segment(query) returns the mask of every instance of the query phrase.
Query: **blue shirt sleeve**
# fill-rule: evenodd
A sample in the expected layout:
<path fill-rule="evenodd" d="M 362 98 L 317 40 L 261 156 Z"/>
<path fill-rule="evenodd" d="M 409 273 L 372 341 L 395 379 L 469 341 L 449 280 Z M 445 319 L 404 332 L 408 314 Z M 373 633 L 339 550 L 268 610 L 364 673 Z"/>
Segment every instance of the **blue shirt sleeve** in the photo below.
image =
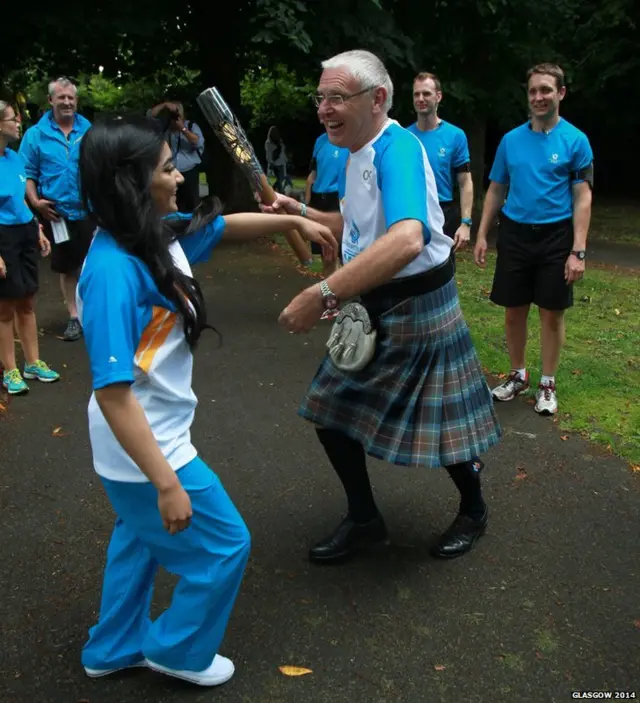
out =
<path fill-rule="evenodd" d="M 145 325 L 151 319 L 151 306 L 145 306 L 140 298 L 141 274 L 132 260 L 111 256 L 114 266 L 109 265 L 103 260 L 97 268 L 85 268 L 79 282 L 78 293 L 82 303 L 82 323 L 85 341 L 88 352 L 94 390 L 118 383 L 134 383 L 134 359 Z"/>
<path fill-rule="evenodd" d="M 188 261 L 192 265 L 208 261 L 212 251 L 222 238 L 226 226 L 226 222 L 223 216 L 218 215 L 213 221 L 204 227 L 180 238 L 179 241 L 186 256 Z"/>
<path fill-rule="evenodd" d="M 572 155 L 570 168 L 572 172 L 576 174 L 589 166 L 593 163 L 593 152 L 588 139 L 584 134 L 580 133 L 579 137 L 576 141 Z M 579 176 L 572 179 L 572 183 L 577 183 L 585 181 L 585 178 Z"/>
<path fill-rule="evenodd" d="M 496 152 L 493 165 L 489 177 L 490 180 L 501 184 L 507 184 L 510 182 L 506 151 L 506 135 L 501 141 Z"/>
<path fill-rule="evenodd" d="M 195 123 L 193 123 L 191 131 L 198 136 L 198 142 L 194 145 L 190 143 L 192 150 L 194 151 L 203 149 L 204 145 L 204 137 L 200 127 Z"/>
<path fill-rule="evenodd" d="M 23 159 L 25 168 L 25 174 L 28 179 L 38 182 L 40 174 L 40 157 L 37 143 L 37 131 L 35 127 L 30 127 L 25 133 L 23 137 L 19 148 L 19 152 Z"/>
<path fill-rule="evenodd" d="M 452 162 L 453 168 L 458 168 L 461 166 L 470 162 L 470 156 L 467 137 L 463 131 L 459 131 L 456 136 L 455 149 Z"/>
<path fill-rule="evenodd" d="M 427 216 L 427 184 L 423 149 L 418 139 L 404 131 L 401 135 L 394 135 L 381 156 L 378 167 L 378 181 L 381 192 L 385 223 L 387 230 L 400 221 L 410 219 L 419 220 L 422 224 L 426 242 L 429 235 Z"/>

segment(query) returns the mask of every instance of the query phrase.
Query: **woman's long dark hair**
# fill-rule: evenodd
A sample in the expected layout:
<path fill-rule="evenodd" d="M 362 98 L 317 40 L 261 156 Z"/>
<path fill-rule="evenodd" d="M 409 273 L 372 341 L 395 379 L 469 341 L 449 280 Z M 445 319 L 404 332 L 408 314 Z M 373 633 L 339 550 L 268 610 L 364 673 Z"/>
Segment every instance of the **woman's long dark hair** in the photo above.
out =
<path fill-rule="evenodd" d="M 152 177 L 161 157 L 164 141 L 161 131 L 153 120 L 144 118 L 116 119 L 95 123 L 84 137 L 81 145 L 79 168 L 82 197 L 85 208 L 97 226 L 105 229 L 123 248 L 146 264 L 160 292 L 175 305 L 183 320 L 185 337 L 191 349 L 195 348 L 204 328 L 212 328 L 207 324 L 205 303 L 199 283 L 177 268 L 168 247 L 176 238 L 205 226 L 220 213 L 221 207 L 217 198 L 202 203 L 190 220 L 165 220 L 153 201 L 150 189 Z"/>

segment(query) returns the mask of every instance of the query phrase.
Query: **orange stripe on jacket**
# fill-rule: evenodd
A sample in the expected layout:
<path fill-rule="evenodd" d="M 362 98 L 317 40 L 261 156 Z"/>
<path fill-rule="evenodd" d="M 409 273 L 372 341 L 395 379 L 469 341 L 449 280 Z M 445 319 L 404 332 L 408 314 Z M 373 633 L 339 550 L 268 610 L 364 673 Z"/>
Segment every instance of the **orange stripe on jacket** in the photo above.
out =
<path fill-rule="evenodd" d="M 151 320 L 144 331 L 137 349 L 136 358 L 137 365 L 144 371 L 148 373 L 156 353 L 165 341 L 174 325 L 177 317 L 176 313 L 158 306 L 154 306 Z"/>

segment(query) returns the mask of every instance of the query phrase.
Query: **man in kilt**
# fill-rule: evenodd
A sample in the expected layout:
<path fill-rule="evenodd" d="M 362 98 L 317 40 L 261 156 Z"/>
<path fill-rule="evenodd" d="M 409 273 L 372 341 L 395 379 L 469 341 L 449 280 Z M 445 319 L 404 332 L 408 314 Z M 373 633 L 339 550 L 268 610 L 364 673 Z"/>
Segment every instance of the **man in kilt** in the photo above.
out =
<path fill-rule="evenodd" d="M 316 425 L 317 435 L 346 492 L 349 512 L 334 532 L 310 549 L 310 560 L 326 563 L 348 556 L 359 548 L 387 540 L 387 528 L 374 500 L 366 465 L 366 454 L 399 466 L 445 467 L 461 494 L 459 513 L 433 549 L 434 557 L 453 558 L 467 553 L 487 527 L 488 511 L 482 495 L 479 456 L 500 440 L 500 431 L 489 390 L 460 308 L 450 255 L 452 240 L 443 234 L 444 217 L 439 204 L 434 176 L 421 141 L 388 117 L 393 95 L 393 85 L 382 62 L 373 54 L 360 50 L 343 53 L 324 62 L 316 100 L 319 116 L 333 145 L 349 148 L 350 157 L 339 183 L 341 213 L 324 213 L 282 196 L 267 210 L 297 212 L 329 226 L 342 241 L 343 266 L 324 281 L 302 290 L 281 313 L 280 322 L 293 333 L 310 331 L 324 312 L 357 297 L 366 309 L 377 332 L 375 353 L 367 365 L 357 371 L 342 371 L 329 355 L 324 359 L 298 412 Z"/>

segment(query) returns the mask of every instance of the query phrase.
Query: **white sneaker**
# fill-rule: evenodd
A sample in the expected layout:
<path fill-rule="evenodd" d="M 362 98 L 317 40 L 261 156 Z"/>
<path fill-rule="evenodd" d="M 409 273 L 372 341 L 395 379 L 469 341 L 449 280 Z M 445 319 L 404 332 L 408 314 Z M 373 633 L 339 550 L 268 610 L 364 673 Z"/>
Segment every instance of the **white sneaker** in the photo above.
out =
<path fill-rule="evenodd" d="M 524 380 L 517 371 L 513 370 L 505 381 L 492 390 L 492 394 L 493 398 L 499 401 L 506 402 L 511 400 L 521 393 L 529 388 L 529 374 L 527 371 Z"/>
<path fill-rule="evenodd" d="M 127 669 L 134 668 L 141 668 L 147 666 L 146 660 L 141 660 L 133 664 L 127 666 L 110 669 L 93 669 L 84 667 L 86 675 L 92 678 L 97 678 L 109 675 L 113 673 Z"/>
<path fill-rule="evenodd" d="M 235 669 L 231 660 L 220 655 L 216 654 L 212 664 L 205 670 L 198 672 L 186 670 L 175 670 L 160 665 L 147 659 L 147 666 L 154 671 L 202 686 L 214 686 L 222 684 L 231 679 L 234 673 Z"/>
<path fill-rule="evenodd" d="M 544 385 L 540 384 L 539 389 L 536 394 L 536 400 L 535 411 L 540 414 L 549 415 L 553 415 L 557 413 L 558 409 L 558 404 L 555 384 Z"/>

